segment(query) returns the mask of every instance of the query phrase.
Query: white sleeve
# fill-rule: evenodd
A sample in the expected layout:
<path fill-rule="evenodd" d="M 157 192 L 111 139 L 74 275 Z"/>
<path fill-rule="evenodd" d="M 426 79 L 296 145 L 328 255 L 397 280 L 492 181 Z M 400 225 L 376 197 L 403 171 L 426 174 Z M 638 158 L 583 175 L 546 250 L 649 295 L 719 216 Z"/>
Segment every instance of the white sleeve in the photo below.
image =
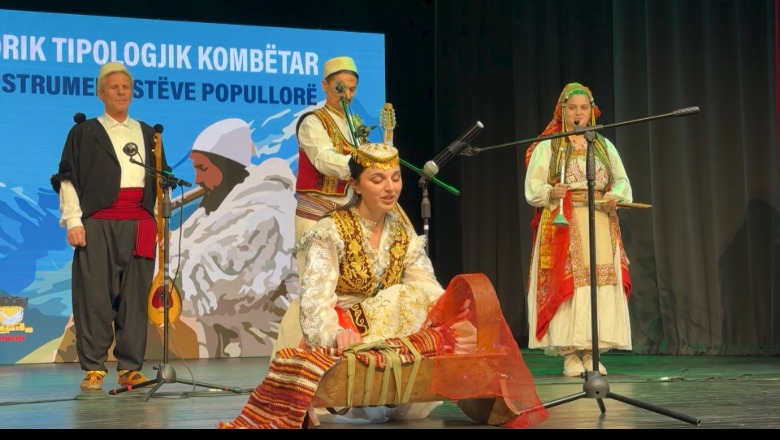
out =
<path fill-rule="evenodd" d="M 605 138 L 607 145 L 609 158 L 611 162 L 610 169 L 612 180 L 611 188 L 604 197 L 613 198 L 620 202 L 633 202 L 632 188 L 622 161 L 616 148 L 610 140 Z"/>
<path fill-rule="evenodd" d="M 59 209 L 62 214 L 59 223 L 61 227 L 65 227 L 68 229 L 79 226 L 83 226 L 82 221 L 82 213 L 78 196 L 72 182 L 63 179 L 60 183 L 59 199 L 60 203 Z"/>
<path fill-rule="evenodd" d="M 350 156 L 337 152 L 321 120 L 314 115 L 310 115 L 304 118 L 298 130 L 297 135 L 300 146 L 311 162 L 318 171 L 328 176 L 334 176 L 344 180 L 349 179 L 350 175 L 348 164 Z"/>
<path fill-rule="evenodd" d="M 557 208 L 557 204 L 553 205 L 550 202 L 550 197 L 553 187 L 548 183 L 549 169 L 549 165 L 551 158 L 551 144 L 550 140 L 546 140 L 539 143 L 535 148 L 529 162 L 525 180 L 525 196 L 528 203 L 532 206 L 542 208 L 547 208 L 551 210 Z"/>
<path fill-rule="evenodd" d="M 339 249 L 336 237 L 337 233 L 314 229 L 307 232 L 300 241 L 301 246 L 298 252 L 303 252 L 302 264 L 299 270 L 299 276 L 301 288 L 300 303 L 300 317 L 301 329 L 306 343 L 309 347 L 320 346 L 334 346 L 336 335 L 340 328 L 336 309 L 337 301 L 336 288 L 339 275 Z"/>

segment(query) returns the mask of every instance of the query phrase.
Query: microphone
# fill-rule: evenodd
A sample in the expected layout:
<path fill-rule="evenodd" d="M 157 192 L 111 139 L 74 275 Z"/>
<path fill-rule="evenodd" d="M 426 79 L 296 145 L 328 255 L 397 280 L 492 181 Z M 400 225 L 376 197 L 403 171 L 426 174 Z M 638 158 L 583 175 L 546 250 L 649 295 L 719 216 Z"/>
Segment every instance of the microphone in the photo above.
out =
<path fill-rule="evenodd" d="M 157 124 L 153 127 L 156 133 L 160 133 L 160 135 L 163 131 L 163 126 L 161 124 Z"/>
<path fill-rule="evenodd" d="M 677 110 L 672 113 L 673 116 L 677 117 L 681 116 L 685 116 L 699 112 L 699 107 L 697 106 L 693 106 L 695 107 L 690 107 Z"/>
<path fill-rule="evenodd" d="M 76 124 L 78 124 L 85 121 L 86 119 L 86 117 L 84 113 L 79 112 L 74 115 L 73 119 Z"/>
<path fill-rule="evenodd" d="M 180 186 L 188 187 L 192 187 L 192 184 L 182 179 L 179 179 L 174 176 L 171 171 L 166 170 L 161 173 L 170 179 L 174 180 L 174 187 L 171 189 L 175 189 L 175 185 L 177 184 Z"/>
<path fill-rule="evenodd" d="M 131 158 L 137 154 L 138 154 L 138 145 L 132 142 L 128 142 L 123 148 L 123 152 Z"/>
<path fill-rule="evenodd" d="M 458 139 L 453 142 L 433 159 L 425 163 L 423 169 L 424 173 L 429 177 L 434 177 L 439 171 L 441 167 L 454 157 L 460 154 L 468 147 L 470 142 L 483 130 L 484 126 L 479 120 L 474 125 L 462 134 Z"/>
<path fill-rule="evenodd" d="M 377 128 L 376 126 L 372 126 L 360 125 L 355 129 L 356 135 L 359 138 L 368 139 L 368 137 L 371 131 Z"/>
<path fill-rule="evenodd" d="M 341 95 L 342 94 L 346 91 L 347 86 L 346 85 L 343 81 L 338 81 L 334 87 L 336 92 Z"/>

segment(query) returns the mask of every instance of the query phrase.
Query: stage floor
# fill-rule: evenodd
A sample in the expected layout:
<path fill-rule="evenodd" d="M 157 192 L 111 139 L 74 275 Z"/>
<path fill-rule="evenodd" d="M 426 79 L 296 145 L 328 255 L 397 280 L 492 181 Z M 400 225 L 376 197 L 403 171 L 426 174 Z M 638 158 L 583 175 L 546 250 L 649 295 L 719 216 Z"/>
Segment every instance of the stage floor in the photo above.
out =
<path fill-rule="evenodd" d="M 780 357 L 708 356 L 655 356 L 608 352 L 600 357 L 609 374 L 602 383 L 562 377 L 562 358 L 548 357 L 537 351 L 523 351 L 524 358 L 534 376 L 538 394 L 549 410 L 549 419 L 532 429 L 616 429 L 639 428 L 645 429 L 780 428 Z M 175 429 L 215 429 L 219 421 L 231 421 L 239 414 L 252 390 L 261 382 L 267 371 L 268 358 L 181 360 L 171 360 L 166 366 L 182 383 L 164 383 L 155 390 L 154 385 L 116 394 L 109 392 L 120 388 L 116 383 L 115 364 L 110 364 L 103 391 L 84 392 L 78 388 L 83 374 L 77 364 L 32 364 L 0 366 L 0 426 L 4 429 L 158 428 Z M 452 402 L 446 402 L 424 420 L 391 422 L 373 425 L 323 424 L 314 429 L 355 428 L 404 429 L 438 429 L 442 428 L 501 429 L 496 427 L 476 424 Z M 143 372 L 151 378 L 155 377 L 161 361 L 147 361 Z M 592 393 L 593 389 L 604 390 L 605 385 L 611 396 L 602 400 L 604 413 Z"/>

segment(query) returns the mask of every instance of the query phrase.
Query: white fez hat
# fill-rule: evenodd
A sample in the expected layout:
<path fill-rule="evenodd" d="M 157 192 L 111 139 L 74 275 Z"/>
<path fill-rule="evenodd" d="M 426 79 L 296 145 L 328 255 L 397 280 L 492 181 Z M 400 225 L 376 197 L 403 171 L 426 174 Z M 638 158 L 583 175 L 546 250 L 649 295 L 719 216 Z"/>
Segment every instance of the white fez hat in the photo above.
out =
<path fill-rule="evenodd" d="M 130 79 L 132 84 L 133 80 L 132 76 L 125 65 L 119 62 L 109 62 L 100 67 L 97 83 L 98 89 L 99 91 L 101 88 L 101 84 L 105 77 L 109 76 L 111 74 L 120 72 L 126 74 Z"/>
<path fill-rule="evenodd" d="M 327 79 L 327 77 L 334 73 L 341 71 L 349 71 L 353 72 L 358 77 L 358 73 L 356 65 L 354 61 L 351 57 L 343 56 L 334 58 L 333 58 L 325 62 L 324 66 L 323 79 Z"/>
<path fill-rule="evenodd" d="M 251 134 L 253 130 L 244 120 L 236 118 L 229 118 L 217 122 L 204 129 L 196 139 L 191 150 L 215 154 L 227 158 L 246 166 L 251 165 L 251 158 L 254 152 L 254 142 L 252 141 Z"/>

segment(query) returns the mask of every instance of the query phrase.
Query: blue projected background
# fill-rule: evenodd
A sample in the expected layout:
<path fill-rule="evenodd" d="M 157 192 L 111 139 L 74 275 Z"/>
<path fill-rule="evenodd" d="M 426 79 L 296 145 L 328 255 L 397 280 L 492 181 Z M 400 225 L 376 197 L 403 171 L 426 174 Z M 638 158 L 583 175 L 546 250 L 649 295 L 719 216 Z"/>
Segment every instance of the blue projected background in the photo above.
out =
<path fill-rule="evenodd" d="M 375 125 L 384 102 L 385 68 L 384 35 L 374 34 L 119 18 L 0 10 L 0 126 L 3 142 L 0 164 L 0 300 L 0 313 L 0 363 L 51 362 L 71 313 L 70 293 L 72 249 L 65 242 L 65 230 L 59 226 L 59 200 L 49 181 L 56 172 L 64 141 L 77 112 L 91 119 L 103 113 L 103 105 L 95 95 L 95 79 L 100 65 L 110 60 L 126 63 L 136 82 L 130 116 L 152 125 L 161 124 L 168 161 L 177 177 L 193 183 L 194 172 L 188 156 L 194 140 L 208 126 L 223 119 L 240 118 L 250 124 L 255 148 L 251 163 L 258 165 L 270 158 L 282 158 L 295 174 L 298 152 L 294 131 L 298 116 L 323 104 L 321 65 L 328 58 L 345 55 L 355 58 L 360 74 L 360 91 L 351 108 L 368 124 Z M 174 231 L 190 212 L 184 211 L 171 217 L 171 227 Z"/>

